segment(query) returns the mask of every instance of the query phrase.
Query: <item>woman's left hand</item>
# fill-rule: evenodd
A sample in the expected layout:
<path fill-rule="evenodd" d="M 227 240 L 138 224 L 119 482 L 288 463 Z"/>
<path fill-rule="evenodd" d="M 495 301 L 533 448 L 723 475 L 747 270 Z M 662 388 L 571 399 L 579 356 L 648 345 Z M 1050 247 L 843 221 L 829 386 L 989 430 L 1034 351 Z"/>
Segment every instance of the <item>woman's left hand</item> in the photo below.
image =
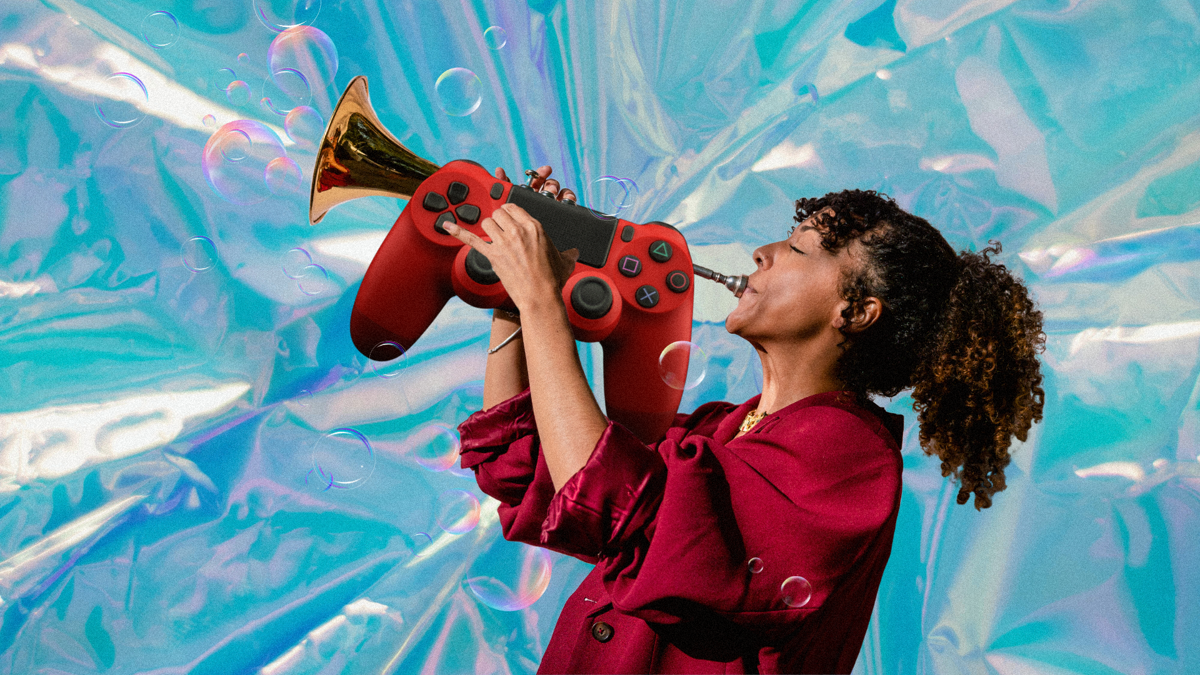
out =
<path fill-rule="evenodd" d="M 471 232 L 453 224 L 444 225 L 447 232 L 488 258 L 494 271 L 518 310 L 524 311 L 551 298 L 561 303 L 561 290 L 573 270 L 579 254 L 576 248 L 559 252 L 544 231 L 540 223 L 521 207 L 507 202 L 481 222 L 481 227 L 490 238 L 490 243 Z M 543 182 L 550 172 L 549 166 L 538 172 L 544 171 Z"/>

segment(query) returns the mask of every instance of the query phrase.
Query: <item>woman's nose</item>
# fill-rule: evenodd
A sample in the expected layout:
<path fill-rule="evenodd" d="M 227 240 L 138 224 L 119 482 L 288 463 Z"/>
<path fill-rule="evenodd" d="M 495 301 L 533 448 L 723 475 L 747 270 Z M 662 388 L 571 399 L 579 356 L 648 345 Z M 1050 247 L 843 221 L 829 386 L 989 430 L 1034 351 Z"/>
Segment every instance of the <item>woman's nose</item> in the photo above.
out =
<path fill-rule="evenodd" d="M 752 256 L 757 266 L 761 268 L 765 266 L 767 262 L 767 257 L 765 247 L 759 247 L 753 252 Z"/>

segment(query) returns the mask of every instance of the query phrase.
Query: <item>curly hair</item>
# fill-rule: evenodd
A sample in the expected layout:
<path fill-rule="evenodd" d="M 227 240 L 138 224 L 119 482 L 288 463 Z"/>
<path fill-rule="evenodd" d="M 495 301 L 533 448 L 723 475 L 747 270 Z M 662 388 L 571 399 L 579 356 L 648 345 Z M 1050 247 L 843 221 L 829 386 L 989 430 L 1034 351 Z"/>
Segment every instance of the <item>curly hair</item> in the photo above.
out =
<path fill-rule="evenodd" d="M 848 190 L 819 198 L 797 200 L 795 221 L 816 226 L 824 248 L 833 254 L 857 239 L 862 245 L 858 264 L 844 274 L 838 292 L 850 304 L 842 313 L 848 324 L 868 296 L 882 300 L 882 314 L 869 328 L 855 335 L 844 332 L 843 352 L 837 364 L 837 376 L 858 396 L 891 396 L 911 387 L 924 453 L 940 457 L 942 475 L 960 482 L 957 503 L 965 504 L 973 492 L 975 509 L 990 508 L 993 494 L 1006 488 L 1004 469 L 1010 463 L 1009 449 L 1013 435 L 1024 442 L 1032 424 L 1042 419 L 1044 395 L 1038 355 L 1045 347 L 1041 316 L 1024 285 L 1003 266 L 988 259 L 1002 250 L 998 241 L 979 252 L 964 251 L 957 255 L 938 231 L 925 220 L 903 211 L 890 197 L 872 191 Z"/>

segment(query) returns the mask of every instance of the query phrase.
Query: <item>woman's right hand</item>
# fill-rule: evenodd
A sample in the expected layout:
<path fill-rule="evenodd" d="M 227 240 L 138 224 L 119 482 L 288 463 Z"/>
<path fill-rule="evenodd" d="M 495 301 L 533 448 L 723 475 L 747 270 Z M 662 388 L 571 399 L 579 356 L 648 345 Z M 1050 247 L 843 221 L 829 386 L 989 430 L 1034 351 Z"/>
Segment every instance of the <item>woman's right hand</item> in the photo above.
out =
<path fill-rule="evenodd" d="M 536 170 L 539 175 L 532 180 L 530 186 L 536 191 L 547 191 L 554 195 L 560 201 L 567 199 L 577 202 L 577 196 L 572 190 L 560 187 L 559 181 L 548 177 L 552 174 L 552 168 L 548 165 L 544 165 Z M 511 182 L 503 168 L 498 167 L 495 172 L 495 177 L 506 182 Z"/>

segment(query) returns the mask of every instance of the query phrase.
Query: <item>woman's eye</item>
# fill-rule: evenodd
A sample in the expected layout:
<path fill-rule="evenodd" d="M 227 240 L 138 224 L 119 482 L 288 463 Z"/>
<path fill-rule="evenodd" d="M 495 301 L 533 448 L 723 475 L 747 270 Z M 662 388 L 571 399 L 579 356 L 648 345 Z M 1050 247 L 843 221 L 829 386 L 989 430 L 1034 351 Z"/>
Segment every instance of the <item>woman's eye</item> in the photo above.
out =
<path fill-rule="evenodd" d="M 798 249 L 793 245 L 789 245 L 791 249 L 803 255 L 805 253 L 804 252 Z"/>

